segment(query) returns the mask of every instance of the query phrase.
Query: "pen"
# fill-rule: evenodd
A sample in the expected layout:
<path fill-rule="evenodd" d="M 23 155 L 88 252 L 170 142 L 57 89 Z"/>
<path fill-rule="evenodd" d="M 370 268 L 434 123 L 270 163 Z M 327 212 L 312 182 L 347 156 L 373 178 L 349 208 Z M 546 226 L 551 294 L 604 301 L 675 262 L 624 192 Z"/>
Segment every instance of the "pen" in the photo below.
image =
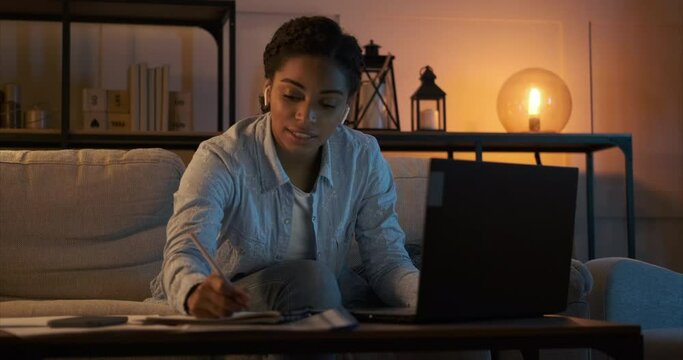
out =
<path fill-rule="evenodd" d="M 223 273 L 204 247 L 196 237 L 194 233 L 191 232 L 190 235 L 191 239 L 194 243 L 196 247 L 197 247 L 204 258 L 210 265 L 213 271 L 220 275 L 220 276 L 229 286 L 231 283 Z"/>
<path fill-rule="evenodd" d="M 224 274 L 220 269 L 216 263 L 204 247 L 196 237 L 194 233 L 190 231 L 190 237 L 193 242 L 198 249 L 204 258 L 210 265 L 213 271 L 219 275 L 224 281 L 228 287 L 234 291 L 244 292 L 235 288 L 232 283 Z M 246 303 L 244 303 L 234 296 L 237 295 L 233 293 L 232 297 L 241 304 L 246 307 Z"/>

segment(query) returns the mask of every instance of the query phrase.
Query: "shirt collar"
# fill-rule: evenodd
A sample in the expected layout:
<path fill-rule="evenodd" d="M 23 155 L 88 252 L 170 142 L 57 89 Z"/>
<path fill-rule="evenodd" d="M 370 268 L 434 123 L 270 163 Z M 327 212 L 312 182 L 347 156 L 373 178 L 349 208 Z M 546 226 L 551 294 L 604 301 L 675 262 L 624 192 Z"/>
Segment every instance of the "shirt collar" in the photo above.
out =
<path fill-rule="evenodd" d="M 319 177 L 326 179 L 331 187 L 334 187 L 334 184 L 332 176 L 332 167 L 333 161 L 332 154 L 335 153 L 331 149 L 334 140 L 332 140 L 335 136 L 339 130 L 335 130 L 335 131 L 325 143 L 322 147 L 321 166 L 320 165 Z"/>
<path fill-rule="evenodd" d="M 278 157 L 274 140 L 272 134 L 271 125 L 272 121 L 270 113 L 266 113 L 256 126 L 256 139 L 258 143 L 263 144 L 262 148 L 256 144 L 256 147 L 262 149 L 258 153 L 262 191 L 266 192 L 276 187 L 281 186 L 290 181 Z M 338 135 L 338 128 L 327 141 L 323 144 L 322 151 L 320 171 L 318 176 L 324 178 L 329 182 L 330 186 L 334 187 L 332 176 L 332 153 L 331 148 L 333 141 L 332 139 Z"/>

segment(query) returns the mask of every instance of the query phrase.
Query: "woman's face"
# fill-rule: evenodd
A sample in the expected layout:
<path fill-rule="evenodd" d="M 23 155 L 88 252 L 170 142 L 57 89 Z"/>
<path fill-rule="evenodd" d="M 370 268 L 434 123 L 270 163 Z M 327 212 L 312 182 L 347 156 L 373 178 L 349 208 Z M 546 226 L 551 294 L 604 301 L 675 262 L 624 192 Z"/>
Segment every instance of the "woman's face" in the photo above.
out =
<path fill-rule="evenodd" d="M 286 60 L 281 69 L 275 72 L 273 79 L 265 84 L 271 89 L 267 94 L 272 118 L 272 132 L 279 152 L 288 155 L 307 157 L 315 156 L 320 148 L 340 124 L 346 111 L 348 100 L 348 87 L 343 73 L 332 60 L 321 57 L 309 56 L 297 56 Z"/>

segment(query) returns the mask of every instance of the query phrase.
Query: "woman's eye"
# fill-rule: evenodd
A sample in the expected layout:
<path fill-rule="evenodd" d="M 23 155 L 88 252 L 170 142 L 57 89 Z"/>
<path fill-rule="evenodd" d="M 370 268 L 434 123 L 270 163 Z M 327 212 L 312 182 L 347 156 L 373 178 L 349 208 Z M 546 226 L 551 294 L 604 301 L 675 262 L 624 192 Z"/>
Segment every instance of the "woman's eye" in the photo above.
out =
<path fill-rule="evenodd" d="M 332 109 L 337 107 L 336 103 L 321 102 L 321 105 L 326 108 Z"/>
<path fill-rule="evenodd" d="M 287 94 L 283 94 L 283 97 L 288 100 L 292 101 L 296 101 L 302 99 L 299 96 Z"/>

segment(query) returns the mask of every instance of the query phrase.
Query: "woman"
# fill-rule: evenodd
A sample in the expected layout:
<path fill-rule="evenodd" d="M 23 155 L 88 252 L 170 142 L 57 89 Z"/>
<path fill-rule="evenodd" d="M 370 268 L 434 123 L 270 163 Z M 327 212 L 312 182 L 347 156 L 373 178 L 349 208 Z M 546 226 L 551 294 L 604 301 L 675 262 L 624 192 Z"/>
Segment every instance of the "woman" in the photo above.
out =
<path fill-rule="evenodd" d="M 153 281 L 154 296 L 163 297 L 179 311 L 200 317 L 226 316 L 243 309 L 291 311 L 306 308 L 320 309 L 337 307 L 354 301 L 359 294 L 346 290 L 345 280 L 352 277 L 344 264 L 352 237 L 358 242 L 366 280 L 383 303 L 394 306 L 415 306 L 418 274 L 404 248 L 404 234 L 399 225 L 394 208 L 396 197 L 392 176 L 375 139 L 342 125 L 349 111 L 351 99 L 359 87 L 361 51 L 355 38 L 343 32 L 335 22 L 325 17 L 302 17 L 287 22 L 278 29 L 264 51 L 265 83 L 262 115 L 240 121 L 223 134 L 202 143 L 187 168 L 174 199 L 174 212 L 168 224 L 161 283 Z M 216 260 L 229 281 L 213 273 L 189 238 L 193 232 Z"/>

